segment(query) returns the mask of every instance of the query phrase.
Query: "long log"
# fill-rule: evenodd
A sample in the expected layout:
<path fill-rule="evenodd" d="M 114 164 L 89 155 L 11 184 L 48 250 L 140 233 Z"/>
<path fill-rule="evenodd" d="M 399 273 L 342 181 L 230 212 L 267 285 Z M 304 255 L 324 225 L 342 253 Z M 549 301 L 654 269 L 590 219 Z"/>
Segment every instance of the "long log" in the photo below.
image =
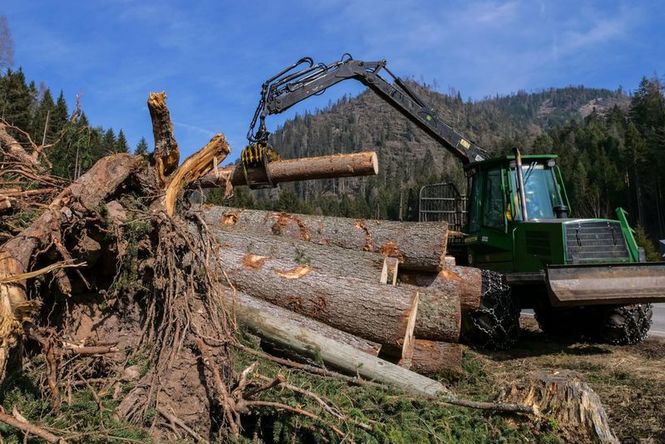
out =
<path fill-rule="evenodd" d="M 378 253 L 348 250 L 334 246 L 325 246 L 287 237 L 269 236 L 254 233 L 229 230 L 223 225 L 217 225 L 212 230 L 222 247 L 232 249 L 249 257 L 278 259 L 290 263 L 290 267 L 306 264 L 331 281 L 335 279 L 344 282 L 350 277 L 356 280 L 360 280 L 382 291 L 388 291 L 385 285 L 379 285 L 380 276 L 384 258 Z M 416 316 L 414 334 L 416 338 L 457 342 L 460 336 L 461 318 L 458 283 L 452 281 L 451 284 L 434 288 L 418 288 L 408 285 L 400 285 L 398 290 L 419 294 L 418 312 Z M 358 295 L 366 296 L 355 288 L 355 293 L 351 294 L 349 303 L 353 308 L 364 304 L 364 299 Z M 401 356 L 402 347 L 397 350 L 387 347 L 382 351 Z M 350 333 L 359 334 L 356 330 Z M 329 323 L 325 318 L 321 321 Z M 256 285 L 266 285 L 264 282 Z"/>
<path fill-rule="evenodd" d="M 208 223 L 226 225 L 228 229 L 233 229 L 258 233 L 279 235 L 325 245 L 334 245 L 346 249 L 375 252 L 400 259 L 400 268 L 438 272 L 441 268 L 446 253 L 447 227 L 446 222 L 427 222 L 423 223 L 369 220 L 294 214 L 253 210 L 238 209 L 220 206 L 207 208 L 204 213 Z"/>
<path fill-rule="evenodd" d="M 320 359 L 328 365 L 352 375 L 359 375 L 365 378 L 391 385 L 408 393 L 429 398 L 450 394 L 441 383 L 384 360 L 358 350 L 352 346 L 325 336 L 309 329 L 296 322 L 276 316 L 271 313 L 247 306 L 242 306 L 236 313 L 238 320 L 260 336 L 272 342 L 289 348 L 302 355 Z"/>
<path fill-rule="evenodd" d="M 344 154 L 275 161 L 268 164 L 268 169 L 272 180 L 274 184 L 296 181 L 347 177 L 378 175 L 378 159 L 375 152 L 361 152 L 359 153 Z M 234 186 L 242 186 L 247 184 L 242 165 L 238 164 L 218 169 L 216 173 L 209 174 L 194 183 L 192 187 L 210 188 L 225 187 L 227 180 Z M 249 180 L 264 180 L 259 172 L 248 170 Z"/>
<path fill-rule="evenodd" d="M 406 367 L 420 374 L 427 376 L 439 375 L 443 373 L 458 374 L 462 373 L 462 347 L 460 344 L 426 340 L 422 339 L 416 339 L 414 343 L 413 354 Z"/>
<path fill-rule="evenodd" d="M 289 310 L 285 309 L 266 301 L 256 298 L 250 296 L 241 292 L 236 292 L 232 301 L 233 305 L 232 309 L 236 316 L 242 320 L 254 313 L 258 312 L 265 316 L 291 323 L 328 338 L 350 346 L 355 349 L 374 356 L 378 356 L 381 348 L 380 344 L 355 336 Z"/>
<path fill-rule="evenodd" d="M 217 257 L 228 278 L 227 284 L 238 290 L 325 323 L 336 328 L 381 344 L 400 348 L 408 355 L 418 307 L 418 291 L 414 288 L 402 288 L 373 283 L 351 277 L 340 277 L 327 275 L 315 268 L 315 264 L 307 265 L 299 257 L 286 258 L 255 255 L 246 251 L 221 247 L 217 253 Z"/>

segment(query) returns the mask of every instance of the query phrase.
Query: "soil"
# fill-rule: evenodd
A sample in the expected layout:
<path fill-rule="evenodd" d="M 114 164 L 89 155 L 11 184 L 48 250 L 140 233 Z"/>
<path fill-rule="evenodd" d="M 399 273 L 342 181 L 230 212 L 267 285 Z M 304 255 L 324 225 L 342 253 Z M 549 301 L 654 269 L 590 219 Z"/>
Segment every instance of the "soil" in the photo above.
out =
<path fill-rule="evenodd" d="M 485 371 L 500 385 L 511 383 L 516 374 L 524 374 L 530 371 L 543 368 L 573 370 L 592 387 L 601 399 L 609 417 L 611 426 L 622 443 L 665 443 L 665 355 L 665 338 L 650 338 L 636 345 L 620 346 L 556 341 L 540 331 L 534 319 L 522 316 L 521 320 L 522 334 L 520 341 L 510 350 L 495 352 L 468 352 L 474 357 L 485 363 Z"/>

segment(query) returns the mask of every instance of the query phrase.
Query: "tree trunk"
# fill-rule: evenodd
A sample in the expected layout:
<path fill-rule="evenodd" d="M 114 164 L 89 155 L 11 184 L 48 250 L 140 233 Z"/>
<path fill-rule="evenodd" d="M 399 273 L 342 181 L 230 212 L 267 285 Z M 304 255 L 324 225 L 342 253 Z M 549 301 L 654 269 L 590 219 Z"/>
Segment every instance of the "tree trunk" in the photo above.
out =
<path fill-rule="evenodd" d="M 259 313 L 263 316 L 298 325 L 305 329 L 328 338 L 350 346 L 357 350 L 377 357 L 382 346 L 380 344 L 366 340 L 329 326 L 325 324 L 283 308 L 261 299 L 255 298 L 240 292 L 235 292 L 232 303 L 233 305 L 232 310 L 241 321 L 246 320 L 254 314 Z"/>
<path fill-rule="evenodd" d="M 226 207 L 207 208 L 204 215 L 210 224 L 224 224 L 229 228 L 258 233 L 280 235 L 304 240 L 323 245 L 334 245 L 346 249 L 376 252 L 386 256 L 396 257 L 400 259 L 400 268 L 438 272 L 441 268 L 446 251 L 447 233 L 447 224 L 443 222 L 427 222 L 423 223 L 368 220 L 306 215 L 300 215 L 254 210 L 237 209 Z"/>
<path fill-rule="evenodd" d="M 356 153 L 274 161 L 268 164 L 268 169 L 271 179 L 274 184 L 297 181 L 332 178 L 366 176 L 378 174 L 378 160 L 375 152 L 362 152 Z M 224 187 L 228 180 L 234 186 L 242 186 L 247 184 L 242 165 L 240 164 L 218 169 L 216 173 L 208 174 L 193 184 L 194 187 L 209 188 Z M 265 179 L 262 173 L 249 169 L 248 174 L 250 180 L 261 181 Z"/>
<path fill-rule="evenodd" d="M 414 343 L 414 348 L 412 357 L 409 364 L 406 367 L 420 374 L 427 376 L 431 376 L 445 373 L 460 374 L 462 371 L 462 347 L 460 344 L 426 340 L 422 339 L 416 339 Z M 400 361 L 400 365 L 404 364 Z"/>
<path fill-rule="evenodd" d="M 326 275 L 313 264 L 305 264 L 301 259 L 260 256 L 241 250 L 222 247 L 218 252 L 218 258 L 228 278 L 228 284 L 243 292 L 328 324 L 334 327 L 369 340 L 395 347 L 404 348 L 412 334 L 408 327 L 413 328 L 411 320 L 417 313 L 418 293 L 414 288 L 402 288 L 368 282 L 351 277 L 341 277 Z"/>
<path fill-rule="evenodd" d="M 376 288 L 382 292 L 407 292 L 411 294 L 419 294 L 418 310 L 415 325 L 414 335 L 418 338 L 455 342 L 459 340 L 461 325 L 461 319 L 458 283 L 453 281 L 448 285 L 441 285 L 434 288 L 419 288 L 409 285 L 402 285 L 395 287 L 379 284 L 383 263 L 383 257 L 376 253 L 348 250 L 332 246 L 319 245 L 296 239 L 273 236 L 264 236 L 248 232 L 231 231 L 224 224 L 213 230 L 222 247 L 232 248 L 238 254 L 256 257 L 256 261 L 276 259 L 286 262 L 285 268 L 306 264 L 331 281 L 337 280 L 348 283 L 360 281 L 365 288 Z M 367 295 L 358 288 L 350 288 L 349 306 L 352 310 L 364 303 L 364 298 L 358 299 L 358 295 Z M 398 348 L 385 347 L 384 352 L 402 357 L 402 343 Z M 265 286 L 265 283 L 255 283 L 259 286 Z M 285 302 L 273 302 L 280 306 Z M 272 296 L 280 299 L 279 293 Z M 325 318 L 322 322 L 330 323 Z M 359 334 L 356 330 L 350 333 Z M 268 294 L 271 289 L 265 289 Z M 250 295 L 252 290 L 246 290 Z"/>
<path fill-rule="evenodd" d="M 166 96 L 165 92 L 151 92 L 147 102 L 152 122 L 155 145 L 153 156 L 155 160 L 157 173 L 161 182 L 164 183 L 167 176 L 177 169 L 179 161 L 179 149 L 173 133 L 173 126 L 168 108 L 166 104 Z"/>
<path fill-rule="evenodd" d="M 299 354 L 323 360 L 326 364 L 352 375 L 359 375 L 365 378 L 391 385 L 412 394 L 429 398 L 450 393 L 441 383 L 384 360 L 360 351 L 348 344 L 335 340 L 311 330 L 298 323 L 249 306 L 243 306 L 236 313 L 238 320 L 259 335 L 271 342 L 290 348 Z"/>
<path fill-rule="evenodd" d="M 597 394 L 584 382 L 579 379 L 579 375 L 574 372 L 566 370 L 539 370 L 530 374 L 524 381 L 512 384 L 500 397 L 502 402 L 515 402 L 532 406 L 536 412 L 546 413 L 548 417 L 557 422 L 566 441 L 577 442 L 585 435 L 593 442 L 618 443 L 619 441 L 611 429 L 606 412 Z"/>

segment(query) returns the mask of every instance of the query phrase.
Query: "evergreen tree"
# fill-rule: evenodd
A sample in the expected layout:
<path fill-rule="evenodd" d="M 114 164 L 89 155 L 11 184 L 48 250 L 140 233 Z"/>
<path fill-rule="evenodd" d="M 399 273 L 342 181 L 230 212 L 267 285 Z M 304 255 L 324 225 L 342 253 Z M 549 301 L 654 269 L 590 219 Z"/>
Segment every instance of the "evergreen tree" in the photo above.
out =
<path fill-rule="evenodd" d="M 148 155 L 148 145 L 146 139 L 143 137 L 141 137 L 134 151 L 135 156 L 136 155 L 144 155 L 142 156 Z"/>
<path fill-rule="evenodd" d="M 52 141 L 51 135 L 52 114 L 54 110 L 55 104 L 49 89 L 45 89 L 32 118 L 32 122 L 30 134 L 35 142 L 41 144 L 42 142 L 47 143 Z M 47 124 L 50 126 L 47 128 Z"/>
<path fill-rule="evenodd" d="M 53 139 L 57 138 L 60 133 L 64 130 L 68 123 L 69 117 L 68 107 L 65 99 L 63 91 L 61 90 L 55 105 L 49 124 L 50 128 L 49 132 L 53 135 Z"/>
<path fill-rule="evenodd" d="M 104 153 L 107 155 L 115 152 L 116 146 L 116 138 L 114 132 L 112 128 L 110 128 L 104 132 L 100 127 L 99 131 L 104 133 L 101 139 L 101 147 Z"/>
<path fill-rule="evenodd" d="M 128 153 L 129 151 L 129 146 L 127 142 L 126 138 L 122 129 L 118 132 L 118 134 L 117 139 L 115 145 L 115 152 L 122 153 Z"/>
<path fill-rule="evenodd" d="M 26 83 L 24 75 L 20 67 L 18 71 L 14 71 L 8 70 L 5 76 L 0 79 L 0 117 L 13 125 L 23 129 L 29 129 L 31 120 L 30 112 L 36 99 L 32 92 Z"/>

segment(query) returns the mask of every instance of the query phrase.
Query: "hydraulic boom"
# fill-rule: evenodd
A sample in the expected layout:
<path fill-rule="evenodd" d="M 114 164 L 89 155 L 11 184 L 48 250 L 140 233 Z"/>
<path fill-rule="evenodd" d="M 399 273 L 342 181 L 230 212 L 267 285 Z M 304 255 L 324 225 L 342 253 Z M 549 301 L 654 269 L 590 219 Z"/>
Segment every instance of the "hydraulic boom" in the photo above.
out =
<path fill-rule="evenodd" d="M 267 147 L 268 132 L 265 125 L 266 116 L 280 113 L 309 97 L 323 93 L 327 88 L 347 79 L 354 79 L 363 83 L 394 108 L 436 140 L 465 164 L 487 158 L 485 151 L 438 118 L 432 109 L 403 81 L 386 68 L 386 60 L 370 62 L 355 60 L 346 53 L 340 60 L 331 64 L 317 64 L 309 57 L 303 58 L 264 82 L 262 86 L 261 98 L 248 131 L 248 140 L 252 143 Z M 394 80 L 392 84 L 378 74 L 383 70 Z"/>

